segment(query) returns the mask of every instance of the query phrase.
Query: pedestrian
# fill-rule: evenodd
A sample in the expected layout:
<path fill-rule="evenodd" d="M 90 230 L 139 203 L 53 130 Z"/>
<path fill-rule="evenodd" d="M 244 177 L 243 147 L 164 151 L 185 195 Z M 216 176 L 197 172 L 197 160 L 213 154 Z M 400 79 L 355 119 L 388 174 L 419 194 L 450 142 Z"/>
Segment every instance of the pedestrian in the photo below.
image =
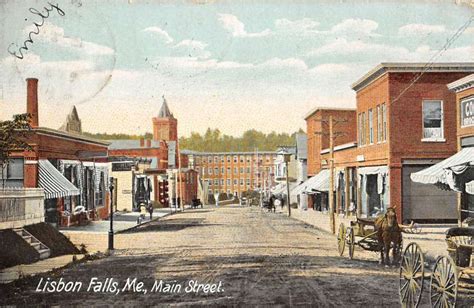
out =
<path fill-rule="evenodd" d="M 153 206 L 150 202 L 148 210 L 149 212 L 150 218 L 150 222 L 152 219 L 153 212 L 154 208 L 153 210 Z"/>

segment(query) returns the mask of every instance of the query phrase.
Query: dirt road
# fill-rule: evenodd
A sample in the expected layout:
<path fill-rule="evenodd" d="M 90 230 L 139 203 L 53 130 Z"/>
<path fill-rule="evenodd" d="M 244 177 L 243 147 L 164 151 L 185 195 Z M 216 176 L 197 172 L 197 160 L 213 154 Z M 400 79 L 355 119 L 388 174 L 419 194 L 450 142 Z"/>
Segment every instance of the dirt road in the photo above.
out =
<path fill-rule="evenodd" d="M 227 208 L 194 210 L 168 217 L 130 232 L 116 236 L 116 250 L 113 256 L 80 264 L 76 264 L 58 273 L 27 279 L 14 285 L 0 286 L 0 290 L 5 296 L 0 297 L 0 304 L 95 305 L 107 304 L 132 305 L 144 304 L 151 305 L 236 305 L 240 306 L 257 305 L 340 307 L 399 307 L 397 291 L 398 283 L 397 269 L 378 266 L 376 254 L 356 249 L 354 260 L 338 256 L 334 236 L 305 225 L 282 214 L 265 213 L 255 208 L 236 208 Z M 81 282 L 84 286 L 77 292 L 35 292 L 40 279 L 58 280 L 62 277 L 65 282 Z M 92 250 L 106 247 L 107 240 L 106 235 L 78 233 L 69 235 L 75 243 L 84 243 Z M 97 293 L 87 289 L 93 276 L 102 281 L 109 277 L 118 283 L 117 294 L 101 288 Z M 215 284 L 212 295 L 201 288 L 198 292 L 185 292 L 191 280 L 201 284 Z M 131 289 L 121 291 L 128 278 L 143 282 L 146 293 Z M 164 292 L 164 283 L 170 283 L 170 292 Z M 162 280 L 162 289 L 152 286 Z"/>

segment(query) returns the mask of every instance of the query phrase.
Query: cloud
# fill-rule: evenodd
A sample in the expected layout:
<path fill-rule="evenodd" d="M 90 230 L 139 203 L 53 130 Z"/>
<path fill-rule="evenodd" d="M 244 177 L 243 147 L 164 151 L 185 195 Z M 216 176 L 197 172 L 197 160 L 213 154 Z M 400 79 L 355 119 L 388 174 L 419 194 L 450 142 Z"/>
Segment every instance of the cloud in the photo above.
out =
<path fill-rule="evenodd" d="M 156 36 L 162 40 L 167 44 L 172 43 L 174 40 L 166 31 L 158 27 L 149 27 L 142 30 L 143 32 L 147 32 L 155 34 Z"/>
<path fill-rule="evenodd" d="M 444 25 L 439 25 L 419 24 L 408 24 L 403 26 L 398 29 L 398 34 L 401 36 L 424 36 L 433 34 L 437 34 L 446 32 L 446 29 Z"/>
<path fill-rule="evenodd" d="M 245 26 L 235 15 L 227 14 L 218 14 L 219 18 L 218 19 L 224 28 L 228 31 L 235 37 L 249 38 L 250 37 L 261 37 L 270 35 L 272 33 L 268 28 L 260 32 L 249 33 L 245 30 Z"/>
<path fill-rule="evenodd" d="M 371 36 L 380 36 L 374 32 L 378 27 L 378 23 L 372 20 L 366 19 L 346 19 L 331 28 L 330 33 L 335 34 L 355 34 Z"/>
<path fill-rule="evenodd" d="M 345 38 L 341 38 L 332 41 L 320 47 L 314 49 L 309 52 L 307 56 L 317 56 L 319 57 L 329 55 L 348 55 L 363 54 L 368 56 L 375 55 L 379 55 L 395 53 L 399 54 L 401 53 L 405 54 L 409 51 L 403 47 L 397 47 L 391 46 L 384 44 L 370 43 L 366 43 L 360 40 L 350 41 Z"/>
<path fill-rule="evenodd" d="M 310 70 L 312 73 L 321 74 L 332 74 L 344 72 L 348 70 L 349 69 L 348 65 L 344 64 L 332 63 L 325 63 L 316 66 Z"/>
<path fill-rule="evenodd" d="M 114 54 L 114 49 L 107 46 L 85 41 L 79 38 L 69 37 L 65 36 L 64 29 L 58 26 L 48 22 L 45 23 L 41 28 L 40 34 L 31 36 L 34 42 L 36 40 L 48 43 L 53 44 L 60 47 L 71 49 L 81 52 L 88 55 L 110 55 Z M 31 31 L 36 32 L 36 26 L 30 25 L 24 29 L 24 32 L 27 36 Z"/>
<path fill-rule="evenodd" d="M 192 40 L 186 39 L 188 40 L 183 40 L 172 47 L 178 50 L 183 51 L 187 56 L 191 57 L 204 59 L 208 58 L 212 55 L 209 51 L 205 50 L 208 45 L 205 43 L 201 41 L 196 40 Z"/>
<path fill-rule="evenodd" d="M 301 35 L 305 35 L 311 33 L 321 33 L 317 28 L 319 27 L 320 23 L 309 18 L 305 18 L 293 21 L 285 18 L 283 19 L 277 19 L 275 22 L 275 27 L 277 31 L 284 32 L 289 32 Z"/>

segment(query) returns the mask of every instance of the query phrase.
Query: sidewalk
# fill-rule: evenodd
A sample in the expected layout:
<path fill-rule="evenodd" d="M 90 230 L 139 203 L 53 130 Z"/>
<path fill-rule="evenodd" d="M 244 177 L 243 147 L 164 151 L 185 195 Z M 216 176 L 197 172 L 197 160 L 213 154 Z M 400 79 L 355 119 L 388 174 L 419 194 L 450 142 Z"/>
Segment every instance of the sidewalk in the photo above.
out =
<path fill-rule="evenodd" d="M 8 283 L 23 277 L 26 276 L 32 276 L 59 268 L 63 267 L 74 261 L 73 259 L 74 255 L 65 255 L 46 259 L 30 264 L 23 264 L 7 268 L 0 271 L 0 284 Z M 76 260 L 80 260 L 84 258 L 84 255 L 75 255 Z"/>
<path fill-rule="evenodd" d="M 421 233 L 417 234 L 413 234 L 403 233 L 403 246 L 405 247 L 412 242 L 416 242 L 420 247 L 424 254 L 426 261 L 433 262 L 439 255 L 447 255 L 447 247 L 445 241 L 445 232 L 450 228 L 458 225 L 452 224 L 439 224 L 435 225 L 427 224 L 425 225 L 421 224 Z M 292 218 L 296 219 L 330 233 L 329 216 L 324 213 L 310 209 L 306 210 L 296 209 L 292 209 L 291 214 Z M 344 217 L 341 215 L 335 215 L 335 223 L 336 235 L 340 223 L 344 223 L 347 228 L 350 224 L 350 220 L 355 220 L 355 217 Z M 333 245 L 336 250 L 336 238 Z M 287 211 L 286 206 L 283 211 L 283 212 Z"/>
<path fill-rule="evenodd" d="M 137 220 L 140 214 L 141 213 L 135 212 L 116 212 L 114 215 L 113 225 L 114 233 L 121 232 L 137 226 Z M 99 221 L 92 221 L 88 224 L 84 226 L 73 226 L 60 228 L 60 231 L 64 233 L 82 232 L 89 233 L 108 233 L 110 226 L 110 220 L 101 220 Z M 175 212 L 175 208 L 163 208 L 159 209 L 155 209 L 153 213 L 153 220 L 161 218 L 171 214 Z M 141 224 L 150 222 L 150 218 L 148 214 L 147 214 Z M 178 208 L 178 213 L 180 210 Z"/>

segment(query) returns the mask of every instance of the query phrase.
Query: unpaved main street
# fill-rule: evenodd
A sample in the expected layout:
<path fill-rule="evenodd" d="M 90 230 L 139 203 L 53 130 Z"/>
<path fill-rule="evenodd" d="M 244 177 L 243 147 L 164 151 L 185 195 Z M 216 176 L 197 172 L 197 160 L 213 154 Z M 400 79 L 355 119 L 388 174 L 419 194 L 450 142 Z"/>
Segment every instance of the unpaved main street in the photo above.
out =
<path fill-rule="evenodd" d="M 149 305 L 169 304 L 186 305 L 261 305 L 338 307 L 399 307 L 397 291 L 398 284 L 397 269 L 380 267 L 377 262 L 377 255 L 356 248 L 354 260 L 338 256 L 334 236 L 305 225 L 282 214 L 267 213 L 255 208 L 226 207 L 228 208 L 194 210 L 170 216 L 127 233 L 116 235 L 114 256 L 74 265 L 58 273 L 40 276 L 58 280 L 61 276 L 64 281 L 81 281 L 84 285 L 79 293 L 52 293 L 34 292 L 41 277 L 34 277 L 12 286 L 0 286 L 0 304 L 95 305 L 105 304 L 132 305 L 144 304 Z M 135 278 L 145 283 L 147 294 L 128 291 L 115 293 L 85 291 L 92 277 L 101 279 L 112 278 L 122 287 L 127 278 Z M 70 237 L 76 243 L 85 243 L 89 250 L 107 247 L 107 237 L 103 234 L 70 233 Z M 191 279 L 202 283 L 222 283 L 221 292 L 212 294 L 198 293 L 186 293 L 184 289 Z M 181 292 L 172 293 L 150 292 L 155 280 L 183 284 Z"/>

